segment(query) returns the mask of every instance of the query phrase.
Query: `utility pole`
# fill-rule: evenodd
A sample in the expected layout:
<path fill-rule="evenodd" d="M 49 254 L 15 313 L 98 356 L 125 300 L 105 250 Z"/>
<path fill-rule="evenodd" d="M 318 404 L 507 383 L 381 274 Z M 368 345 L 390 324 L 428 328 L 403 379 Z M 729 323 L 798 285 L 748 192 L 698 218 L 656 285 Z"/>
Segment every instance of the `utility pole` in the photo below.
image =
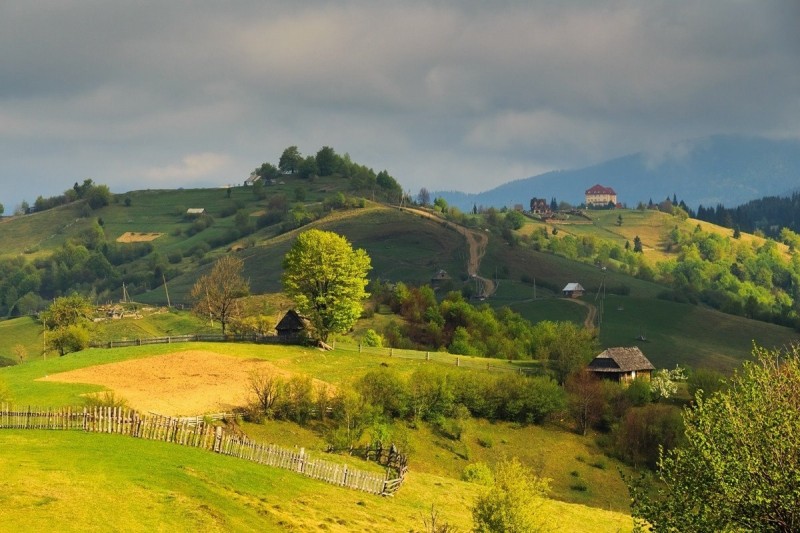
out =
<path fill-rule="evenodd" d="M 162 278 L 164 285 L 167 301 L 168 305 L 168 309 L 171 308 L 171 305 L 169 296 L 168 291 L 167 284 L 164 273 L 162 271 Z"/>

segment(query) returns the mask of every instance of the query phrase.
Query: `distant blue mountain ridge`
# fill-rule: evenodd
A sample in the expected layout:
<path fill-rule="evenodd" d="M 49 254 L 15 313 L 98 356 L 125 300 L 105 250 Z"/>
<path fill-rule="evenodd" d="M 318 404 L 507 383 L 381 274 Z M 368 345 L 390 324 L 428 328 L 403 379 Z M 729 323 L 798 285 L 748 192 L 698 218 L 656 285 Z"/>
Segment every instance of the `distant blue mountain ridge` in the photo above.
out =
<path fill-rule="evenodd" d="M 640 202 L 646 203 L 651 199 L 655 202 L 676 196 L 690 207 L 723 205 L 732 207 L 766 196 L 784 196 L 800 189 L 800 140 L 776 140 L 757 137 L 720 135 L 676 144 L 667 152 L 657 155 L 640 153 L 624 156 L 582 169 L 555 171 L 507 183 L 488 191 L 473 194 L 454 191 L 438 191 L 432 193 L 432 198 L 440 197 L 463 211 L 471 210 L 474 205 L 486 207 L 511 207 L 521 203 L 527 210 L 532 197 L 555 199 L 577 205 L 583 202 L 585 190 L 596 184 L 614 188 L 619 201 L 632 208 Z"/>

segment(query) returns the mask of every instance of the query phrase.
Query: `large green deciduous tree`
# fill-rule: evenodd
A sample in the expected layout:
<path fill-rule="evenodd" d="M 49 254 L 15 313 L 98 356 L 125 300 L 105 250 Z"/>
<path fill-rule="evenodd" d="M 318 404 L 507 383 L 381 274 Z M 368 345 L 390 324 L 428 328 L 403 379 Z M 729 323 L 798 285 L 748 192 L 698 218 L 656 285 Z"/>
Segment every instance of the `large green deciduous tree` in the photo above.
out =
<path fill-rule="evenodd" d="M 280 157 L 278 166 L 281 172 L 294 174 L 298 169 L 303 158 L 299 151 L 297 146 L 290 146 L 284 150 Z"/>
<path fill-rule="evenodd" d="M 313 229 L 300 234 L 283 261 L 283 283 L 286 293 L 295 300 L 299 312 L 310 319 L 320 340 L 325 341 L 331 333 L 345 332 L 350 329 L 362 312 L 362 300 L 368 296 L 365 290 L 367 283 L 367 274 L 371 268 L 370 258 L 363 249 L 354 250 L 345 238 L 335 233 Z"/>
<path fill-rule="evenodd" d="M 699 395 L 695 406 L 684 413 L 686 443 L 660 457 L 658 475 L 662 483 L 654 497 L 641 482 L 632 483 L 633 514 L 645 529 L 648 523 L 653 531 L 681 532 L 730 531 L 800 531 L 800 394 L 800 347 L 794 346 L 782 353 L 755 348 L 756 362 L 745 362 L 742 370 L 731 379 L 728 388 L 707 398 Z"/>
<path fill-rule="evenodd" d="M 86 320 L 92 310 L 92 304 L 88 299 L 78 294 L 72 294 L 72 295 L 56 298 L 46 311 L 44 311 L 39 315 L 46 328 L 53 330 L 62 329 L 79 324 Z"/>
<path fill-rule="evenodd" d="M 241 316 L 242 310 L 239 299 L 249 294 L 249 283 L 242 277 L 243 261 L 235 256 L 224 256 L 215 263 L 210 273 L 199 278 L 191 290 L 191 298 L 194 303 L 193 311 L 199 316 L 218 320 L 222 328 L 222 333 L 226 334 L 226 327 L 231 320 Z"/>

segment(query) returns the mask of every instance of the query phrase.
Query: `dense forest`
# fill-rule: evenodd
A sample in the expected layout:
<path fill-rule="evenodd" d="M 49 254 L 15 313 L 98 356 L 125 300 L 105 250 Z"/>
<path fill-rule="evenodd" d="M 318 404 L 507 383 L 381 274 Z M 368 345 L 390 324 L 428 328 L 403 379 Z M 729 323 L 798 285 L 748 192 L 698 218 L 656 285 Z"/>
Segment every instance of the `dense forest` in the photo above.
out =
<path fill-rule="evenodd" d="M 800 192 L 796 192 L 790 196 L 783 197 L 773 196 L 754 200 L 733 208 L 727 208 L 722 204 L 712 207 L 699 206 L 696 218 L 729 228 L 734 228 L 750 233 L 761 232 L 765 235 L 774 238 L 778 238 L 782 228 L 787 228 L 795 232 L 800 231 Z"/>

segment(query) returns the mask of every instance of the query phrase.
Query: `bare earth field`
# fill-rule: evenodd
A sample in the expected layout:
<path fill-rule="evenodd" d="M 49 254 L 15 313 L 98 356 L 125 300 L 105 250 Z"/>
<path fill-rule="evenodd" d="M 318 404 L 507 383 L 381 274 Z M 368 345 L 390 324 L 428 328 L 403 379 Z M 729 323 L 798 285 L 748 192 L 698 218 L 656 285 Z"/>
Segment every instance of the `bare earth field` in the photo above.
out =
<path fill-rule="evenodd" d="M 95 384 L 106 387 L 125 399 L 131 407 L 142 412 L 187 416 L 226 411 L 246 404 L 249 396 L 248 386 L 250 374 L 255 371 L 274 374 L 285 378 L 289 373 L 266 361 L 255 359 L 243 359 L 208 351 L 194 350 L 89 367 L 48 376 L 42 381 Z"/>
<path fill-rule="evenodd" d="M 126 232 L 117 238 L 116 241 L 122 243 L 149 242 L 154 240 L 164 234 L 162 233 L 152 233 L 130 232 Z"/>

